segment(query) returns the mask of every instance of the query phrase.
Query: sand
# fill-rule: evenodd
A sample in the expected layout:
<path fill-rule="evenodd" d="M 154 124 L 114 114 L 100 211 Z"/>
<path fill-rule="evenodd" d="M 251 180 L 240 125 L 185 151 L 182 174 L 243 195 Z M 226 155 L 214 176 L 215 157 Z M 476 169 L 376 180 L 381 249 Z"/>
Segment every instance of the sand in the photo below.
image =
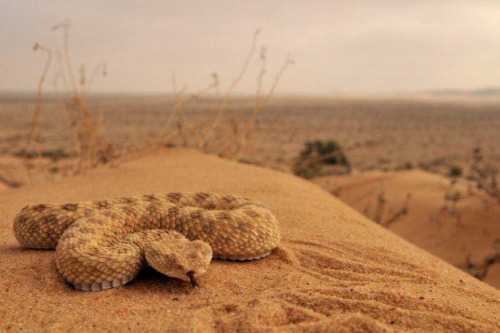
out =
<path fill-rule="evenodd" d="M 410 170 L 395 172 L 370 172 L 346 176 L 328 176 L 315 178 L 314 182 L 329 190 L 341 187 L 339 198 L 360 212 L 364 212 L 369 217 L 373 217 L 379 193 L 383 190 L 386 200 L 385 212 L 381 222 L 385 222 L 404 206 L 408 193 L 411 193 L 408 213 L 387 226 L 392 231 L 413 243 L 452 264 L 458 267 L 466 268 L 467 257 L 476 265 L 483 263 L 485 258 L 495 253 L 494 245 L 495 239 L 500 239 L 500 205 L 495 201 L 491 200 L 487 201 L 485 195 L 477 195 L 465 197 L 457 202 L 455 211 L 442 211 L 445 193 L 450 190 L 450 179 L 421 170 Z M 484 281 L 500 289 L 500 265 L 496 264 L 488 270 Z M 468 183 L 460 179 L 452 192 L 459 192 L 463 195 L 467 194 Z"/>
<path fill-rule="evenodd" d="M 331 332 L 372 331 L 500 331 L 500 292 L 420 249 L 367 219 L 316 185 L 290 175 L 253 166 L 234 163 L 192 151 L 170 150 L 125 163 L 118 168 L 103 167 L 83 175 L 36 187 L 2 191 L 0 198 L 0 331 L 127 331 L 327 331 Z M 148 268 L 129 285 L 102 292 L 81 292 L 71 289 L 54 270 L 53 251 L 21 250 L 12 235 L 12 218 L 27 203 L 77 201 L 167 191 L 209 191 L 244 195 L 263 201 L 274 211 L 282 226 L 283 238 L 281 246 L 267 259 L 245 263 L 214 261 L 206 274 L 199 279 L 202 288 L 193 290 L 187 283 L 168 278 Z"/>
<path fill-rule="evenodd" d="M 284 97 L 274 96 L 266 105 L 251 132 L 249 149 L 238 156 L 255 164 L 287 170 L 304 147 L 305 142 L 311 140 L 335 140 L 345 149 L 351 165 L 358 170 L 393 169 L 409 163 L 424 166 L 434 172 L 447 173 L 451 165 L 462 166 L 465 173 L 469 169 L 473 149 L 481 146 L 484 162 L 500 170 L 500 100 L 496 98 L 433 98 L 414 96 L 375 97 L 361 96 L 326 98 Z M 203 134 L 208 131 L 218 113 L 221 101 L 216 98 L 190 98 L 170 119 L 170 111 L 175 101 L 170 96 L 124 95 L 107 95 L 93 96 L 84 98 L 91 111 L 102 115 L 102 123 L 96 124 L 100 131 L 100 140 L 113 143 L 116 152 L 126 154 L 132 149 L 149 148 L 162 133 L 167 137 L 174 136 L 180 128 L 183 133 L 172 140 L 172 145 L 184 147 L 198 147 Z M 33 101 L 23 96 L 0 96 L 0 174 L 1 170 L 1 154 L 18 154 L 25 149 L 34 107 Z M 45 94 L 43 108 L 48 111 L 40 113 L 39 131 L 42 153 L 56 156 L 61 151 L 70 155 L 75 153 L 70 113 L 59 101 Z M 255 99 L 233 96 L 225 109 L 220 125 L 208 151 L 228 153 L 226 136 L 236 132 L 240 135 L 254 112 Z M 22 181 L 25 175 L 21 174 L 18 179 Z M 218 143 L 220 134 L 223 143 Z"/>

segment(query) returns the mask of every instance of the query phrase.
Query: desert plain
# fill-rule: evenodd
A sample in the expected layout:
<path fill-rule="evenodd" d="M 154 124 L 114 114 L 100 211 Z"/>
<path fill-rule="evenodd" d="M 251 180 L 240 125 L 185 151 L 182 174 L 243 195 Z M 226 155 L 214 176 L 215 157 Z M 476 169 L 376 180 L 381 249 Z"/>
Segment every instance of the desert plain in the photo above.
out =
<path fill-rule="evenodd" d="M 82 133 L 65 104 L 50 96 L 43 104 L 38 125 L 39 152 L 30 152 L 26 143 L 33 123 L 34 100 L 27 95 L 3 96 L 0 105 L 0 230 L 2 259 L 0 285 L 1 330 L 88 331 L 92 330 L 203 331 L 480 331 L 500 331 L 500 222 L 500 203 L 493 193 L 486 193 L 470 175 L 480 162 L 484 170 L 500 169 L 500 101 L 493 98 L 447 98 L 432 96 L 373 98 L 276 98 L 250 123 L 256 109 L 251 98 L 233 99 L 209 141 L 203 141 L 219 111 L 217 101 L 199 98 L 180 110 L 172 98 L 157 96 L 94 96 L 87 101 L 94 123 L 95 144 L 101 147 L 98 163 L 79 166 L 78 136 Z M 148 269 L 128 285 L 101 292 L 83 293 L 72 289 L 56 274 L 52 252 L 21 249 L 12 232 L 12 219 L 23 206 L 42 202 L 74 202 L 159 192 L 181 191 L 230 193 L 255 198 L 268 206 L 280 221 L 283 237 L 280 246 L 266 259 L 242 263 L 214 260 L 197 289 Z M 336 140 L 349 160 L 349 170 L 324 169 L 306 180 L 295 175 L 293 165 L 308 140 Z"/>

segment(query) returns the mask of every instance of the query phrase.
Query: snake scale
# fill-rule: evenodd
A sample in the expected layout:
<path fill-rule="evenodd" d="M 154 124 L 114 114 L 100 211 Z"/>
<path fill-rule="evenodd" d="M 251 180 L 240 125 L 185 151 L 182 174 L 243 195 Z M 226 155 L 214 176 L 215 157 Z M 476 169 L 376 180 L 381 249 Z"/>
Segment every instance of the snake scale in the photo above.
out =
<path fill-rule="evenodd" d="M 77 289 L 87 291 L 108 289 L 122 285 L 130 281 L 146 266 L 150 266 L 167 276 L 184 280 L 197 285 L 195 277 L 205 273 L 212 258 L 239 260 L 252 260 L 267 256 L 279 243 L 281 237 L 279 223 L 271 212 L 261 202 L 237 196 L 206 193 L 168 193 L 164 194 L 152 194 L 108 200 L 60 204 L 38 204 L 24 207 L 14 220 L 14 234 L 22 247 L 38 249 L 56 249 L 55 256 L 56 269 L 65 280 Z"/>

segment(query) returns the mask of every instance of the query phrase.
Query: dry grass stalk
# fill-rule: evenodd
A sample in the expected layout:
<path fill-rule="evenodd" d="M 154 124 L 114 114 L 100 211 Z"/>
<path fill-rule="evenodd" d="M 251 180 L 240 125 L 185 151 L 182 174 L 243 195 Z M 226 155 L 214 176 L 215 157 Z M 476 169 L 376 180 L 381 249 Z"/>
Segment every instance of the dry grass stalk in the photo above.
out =
<path fill-rule="evenodd" d="M 71 127 L 76 133 L 76 149 L 78 160 L 75 166 L 74 173 L 77 174 L 89 169 L 108 159 L 98 156 L 97 151 L 102 152 L 110 148 L 98 147 L 96 145 L 105 141 L 97 138 L 95 127 L 95 121 L 92 117 L 84 97 L 89 91 L 91 86 L 98 75 L 107 76 L 107 66 L 105 62 L 98 64 L 89 79 L 87 77 L 85 65 L 81 65 L 79 71 L 80 76 L 78 82 L 72 66 L 69 43 L 69 34 L 70 22 L 67 20 L 54 26 L 52 31 L 62 31 L 63 49 L 64 61 L 60 60 L 59 63 L 63 78 L 69 77 L 72 97 L 66 105 L 67 110 L 71 113 Z"/>
<path fill-rule="evenodd" d="M 169 115 L 163 127 L 166 130 L 168 130 L 173 120 L 176 113 L 181 113 L 185 105 L 194 100 L 198 100 L 201 96 L 208 92 L 212 90 L 216 90 L 219 85 L 218 75 L 214 72 L 212 75 L 212 82 L 195 93 L 188 96 L 183 96 L 184 92 L 187 88 L 185 85 L 180 91 L 176 91 L 176 82 L 174 74 L 172 80 L 174 101 L 173 106 L 170 110 Z M 163 145 L 167 145 L 171 144 L 174 139 L 180 135 L 171 135 L 167 137 L 165 132 L 160 137 L 160 143 Z M 183 118 L 183 123 L 187 123 L 187 119 Z M 179 123 L 177 127 L 179 128 Z"/>
<path fill-rule="evenodd" d="M 78 173 L 82 172 L 86 169 L 95 166 L 95 155 L 96 147 L 95 149 L 96 138 L 94 130 L 94 122 L 84 100 L 79 96 L 74 96 L 67 105 L 68 109 L 72 110 L 80 115 L 80 129 L 78 137 L 79 145 L 79 158 L 75 172 Z"/>
<path fill-rule="evenodd" d="M 236 153 L 238 158 L 240 157 L 247 142 L 250 138 L 251 131 L 255 125 L 255 123 L 261 113 L 274 94 L 283 75 L 289 66 L 293 65 L 294 61 L 288 55 L 288 57 L 279 70 L 274 79 L 273 83 L 270 88 L 267 94 L 264 98 L 260 98 L 260 92 L 262 85 L 261 81 L 265 72 L 265 67 L 262 68 L 260 74 L 259 72 L 258 81 L 256 99 L 256 104 L 254 109 L 251 115 L 243 128 L 239 146 L 240 148 Z M 260 57 L 264 57 L 262 61 L 265 65 L 265 55 Z"/>
<path fill-rule="evenodd" d="M 404 202 L 402 207 L 391 216 L 386 219 L 383 223 L 384 226 L 387 227 L 396 222 L 404 216 L 408 215 L 410 206 L 411 194 L 412 193 L 408 193 L 405 202 Z"/>
<path fill-rule="evenodd" d="M 29 164 L 27 159 L 31 152 L 33 145 L 34 145 L 36 154 L 39 158 L 42 156 L 38 128 L 39 119 L 42 106 L 43 90 L 43 86 L 49 69 L 52 61 L 52 50 L 36 42 L 32 50 L 36 51 L 40 50 L 46 53 L 46 58 L 42 72 L 39 78 L 37 89 L 37 94 L 33 116 L 32 121 L 32 126 L 28 137 L 28 141 L 27 146 L 25 150 L 26 155 L 23 161 L 23 164 L 27 172 L 29 182 L 32 186 L 33 182 Z"/>
<path fill-rule="evenodd" d="M 106 61 L 101 63 L 97 64 L 94 69 L 94 70 L 89 78 L 87 83 L 84 87 L 84 94 L 88 94 L 96 78 L 100 76 L 105 77 L 107 76 L 107 65 Z"/>
<path fill-rule="evenodd" d="M 192 145 L 206 152 L 217 152 L 222 156 L 229 158 L 238 158 L 249 149 L 255 149 L 256 145 L 251 142 L 251 134 L 258 117 L 267 103 L 274 94 L 285 69 L 294 62 L 289 57 L 276 75 L 268 92 L 264 95 L 263 86 L 263 81 L 266 71 L 266 58 L 265 47 L 261 47 L 259 60 L 260 68 L 257 77 L 257 85 L 255 101 L 255 105 L 248 119 L 233 117 L 226 122 L 228 126 L 221 131 L 217 131 L 223 123 L 224 116 L 236 87 L 248 71 L 257 48 L 259 33 L 258 29 L 253 36 L 251 47 L 238 74 L 230 83 L 228 89 L 216 105 L 215 116 L 212 120 L 198 124 L 190 124 L 183 111 L 189 103 L 200 100 L 202 96 L 209 92 L 214 91 L 217 99 L 219 95 L 219 78 L 217 74 L 213 74 L 211 83 L 194 93 L 189 95 L 185 94 L 187 87 L 182 87 L 179 91 L 174 73 L 172 77 L 173 103 L 164 124 L 165 131 L 158 134 L 157 140 L 153 140 L 152 149 L 144 149 L 143 154 L 155 150 L 159 147 L 171 146 L 174 141 L 185 136 L 189 133 L 189 139 L 184 137 L 186 145 Z M 72 173 L 77 174 L 102 163 L 106 163 L 117 155 L 113 146 L 103 138 L 102 129 L 102 113 L 98 113 L 98 120 L 93 118 L 85 98 L 98 75 L 107 76 L 107 66 L 104 62 L 97 65 L 89 77 L 85 65 L 81 65 L 76 73 L 73 66 L 70 50 L 69 29 L 72 24 L 67 20 L 54 26 L 52 31 L 60 31 L 62 35 L 62 51 L 56 51 L 58 70 L 53 84 L 57 85 L 57 80 L 62 79 L 66 92 L 70 97 L 69 101 L 64 104 L 70 118 L 71 133 L 77 158 Z M 34 115 L 34 128 L 32 138 L 36 138 L 39 110 Z M 43 79 L 50 66 L 50 61 L 44 70 Z M 175 132 L 170 132 L 172 125 L 176 121 Z M 202 104 L 198 103 L 197 107 L 201 109 Z"/>
<path fill-rule="evenodd" d="M 500 239 L 496 239 L 493 243 L 494 253 L 485 257 L 480 263 L 473 263 L 469 255 L 466 258 L 466 262 L 463 269 L 470 274 L 476 278 L 482 281 L 487 275 L 491 267 L 492 266 L 500 262 Z"/>
<path fill-rule="evenodd" d="M 457 225 L 462 225 L 462 214 L 457 206 L 460 201 L 467 197 L 476 197 L 481 199 L 487 207 L 492 201 L 500 204 L 500 188 L 497 181 L 498 171 L 484 162 L 484 158 L 480 147 L 476 147 L 472 153 L 472 161 L 470 167 L 469 181 L 465 191 L 457 190 L 458 178 L 452 178 L 444 196 L 444 203 L 437 213 L 437 217 L 444 213 L 456 220 Z"/>
<path fill-rule="evenodd" d="M 52 60 L 52 51 L 49 49 L 38 43 L 35 43 L 33 50 L 35 51 L 40 50 L 46 53 L 46 60 L 41 74 L 38 83 L 36 100 L 34 114 L 33 112 L 32 127 L 29 135 L 28 144 L 28 148 L 35 143 L 37 155 L 41 157 L 40 139 L 38 133 L 38 126 L 39 118 L 42 106 L 43 88 L 47 73 L 51 64 Z"/>
<path fill-rule="evenodd" d="M 190 102 L 199 101 L 202 96 L 208 92 L 214 91 L 216 98 L 219 94 L 219 78 L 217 74 L 212 74 L 212 81 L 209 85 L 190 95 L 184 95 L 185 88 L 177 90 L 177 81 L 174 73 L 172 73 L 172 92 L 174 101 L 164 126 L 166 131 L 160 135 L 157 141 L 157 145 L 168 146 L 180 136 L 179 131 L 174 134 L 168 134 L 167 130 L 171 129 L 172 122 L 176 116 L 182 118 L 181 126 L 187 130 L 183 133 L 190 133 L 190 144 L 186 138 L 183 145 L 189 145 L 193 143 L 196 148 L 209 153 L 215 152 L 220 156 L 231 159 L 240 158 L 243 153 L 249 149 L 255 149 L 255 144 L 252 144 L 250 135 L 258 117 L 267 103 L 274 94 L 281 78 L 287 67 L 294 63 L 289 57 L 278 72 L 267 94 L 263 98 L 263 80 L 266 70 L 266 62 L 265 47 L 261 48 L 259 59 L 260 69 L 257 76 L 257 84 L 255 105 L 248 119 L 233 117 L 224 122 L 224 116 L 235 89 L 247 72 L 257 48 L 259 29 L 254 34 L 250 49 L 237 76 L 231 82 L 226 92 L 217 104 L 215 117 L 206 124 L 190 124 L 182 111 Z M 227 125 L 219 131 L 223 123 Z M 201 109 L 201 104 L 196 106 Z"/>
<path fill-rule="evenodd" d="M 78 83 L 73 69 L 69 49 L 69 31 L 70 23 L 68 20 L 54 26 L 52 31 L 62 31 L 63 48 L 63 52 L 56 52 L 59 68 L 55 75 L 54 85 L 57 86 L 57 79 L 62 78 L 66 89 L 71 95 L 69 102 L 65 104 L 71 119 L 70 125 L 75 143 L 75 148 L 78 158 L 74 168 L 74 173 L 79 173 L 98 164 L 103 161 L 102 157 L 98 156 L 97 152 L 103 152 L 102 147 L 95 146 L 104 142 L 101 137 L 98 140 L 95 129 L 95 122 L 91 114 L 83 97 L 84 93 L 88 92 L 91 85 L 98 73 L 102 73 L 106 76 L 106 64 L 104 63 L 98 65 L 90 78 L 87 77 L 84 64 L 81 66 L 79 71 L 80 75 Z M 52 50 L 37 43 L 33 46 L 35 51 L 39 50 L 43 51 L 48 55 L 38 84 L 37 98 L 33 115 L 32 126 L 29 136 L 26 154 L 31 156 L 32 145 L 35 145 L 36 155 L 39 159 L 43 155 L 41 150 L 38 129 L 42 100 L 42 92 L 44 83 L 48 72 L 51 67 L 53 54 Z M 31 184 L 32 178 L 27 161 L 25 161 L 25 166 L 28 172 L 28 177 Z"/>
<path fill-rule="evenodd" d="M 370 190 L 364 193 L 351 202 L 351 206 L 360 201 L 368 198 L 368 202 L 363 211 L 363 214 L 375 222 L 385 227 L 389 227 L 392 224 L 400 220 L 404 216 L 408 215 L 410 210 L 411 193 L 408 193 L 402 206 L 386 218 L 385 216 L 388 210 L 389 204 L 383 185 L 380 183 L 380 188 L 377 194 L 374 190 Z M 338 187 L 331 192 L 335 197 L 340 195 L 342 188 Z M 373 201 L 369 198 L 375 195 L 376 193 L 376 199 L 375 208 L 372 215 L 371 210 Z"/>
<path fill-rule="evenodd" d="M 439 218 L 441 214 L 446 214 L 451 218 L 455 219 L 457 225 L 461 225 L 462 219 L 462 215 L 457 207 L 459 201 L 465 197 L 460 191 L 456 189 L 456 187 L 458 180 L 455 178 L 453 178 L 445 192 L 444 197 L 444 202 L 442 206 L 438 211 L 436 215 L 437 217 L 437 222 L 441 223 Z"/>
<path fill-rule="evenodd" d="M 0 173 L 0 184 L 4 184 L 7 186 L 11 188 L 16 188 L 21 186 L 23 184 L 13 179 L 13 177 L 4 175 L 6 174 Z"/>
<path fill-rule="evenodd" d="M 63 69 L 66 68 L 65 73 L 67 73 L 69 77 L 73 94 L 73 95 L 77 96 L 79 95 L 77 82 L 72 65 L 71 58 L 69 50 L 69 29 L 72 23 L 68 20 L 66 20 L 54 26 L 52 30 L 54 31 L 61 30 L 63 35 L 63 46 L 65 66 L 63 66 Z"/>
<path fill-rule="evenodd" d="M 472 162 L 470 167 L 471 173 L 470 177 L 475 183 L 477 189 L 482 191 L 487 194 L 490 198 L 500 204 L 500 186 L 498 182 L 499 173 L 498 170 L 485 162 L 481 147 L 476 147 L 473 151 L 472 158 Z"/>
<path fill-rule="evenodd" d="M 382 186 L 382 184 L 378 195 L 377 196 L 377 203 L 376 207 L 372 220 L 379 224 L 383 224 L 382 223 L 383 216 L 387 202 L 387 200 L 385 196 L 385 192 Z"/>
<path fill-rule="evenodd" d="M 212 124 L 206 132 L 204 136 L 198 145 L 198 149 L 206 150 L 208 144 L 220 122 L 234 91 L 238 84 L 244 76 L 247 71 L 256 49 L 260 30 L 256 30 L 254 34 L 250 50 L 244 62 L 240 71 L 236 77 L 231 83 L 225 95 L 220 104 L 218 109 L 217 114 Z"/>

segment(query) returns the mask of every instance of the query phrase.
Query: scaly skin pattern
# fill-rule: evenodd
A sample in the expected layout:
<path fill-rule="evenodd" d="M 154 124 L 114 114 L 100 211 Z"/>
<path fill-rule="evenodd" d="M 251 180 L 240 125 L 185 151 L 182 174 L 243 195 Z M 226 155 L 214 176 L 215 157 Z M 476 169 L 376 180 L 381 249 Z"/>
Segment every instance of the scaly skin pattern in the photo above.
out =
<path fill-rule="evenodd" d="M 188 267 L 187 259 L 202 274 L 212 257 L 224 259 L 241 260 L 257 259 L 267 255 L 278 246 L 281 237 L 279 223 L 270 211 L 261 203 L 242 197 L 204 193 L 169 193 L 165 194 L 154 194 L 110 200 L 63 204 L 38 204 L 24 207 L 14 220 L 14 234 L 22 247 L 40 249 L 56 249 L 55 260 L 57 270 L 68 283 L 81 290 L 100 290 L 118 286 L 129 282 L 148 264 L 170 276 L 180 278 L 175 271 Z M 177 248 L 188 248 L 187 252 L 175 253 Z M 146 260 L 148 248 L 152 264 Z M 162 260 L 163 251 L 168 259 Z"/>

